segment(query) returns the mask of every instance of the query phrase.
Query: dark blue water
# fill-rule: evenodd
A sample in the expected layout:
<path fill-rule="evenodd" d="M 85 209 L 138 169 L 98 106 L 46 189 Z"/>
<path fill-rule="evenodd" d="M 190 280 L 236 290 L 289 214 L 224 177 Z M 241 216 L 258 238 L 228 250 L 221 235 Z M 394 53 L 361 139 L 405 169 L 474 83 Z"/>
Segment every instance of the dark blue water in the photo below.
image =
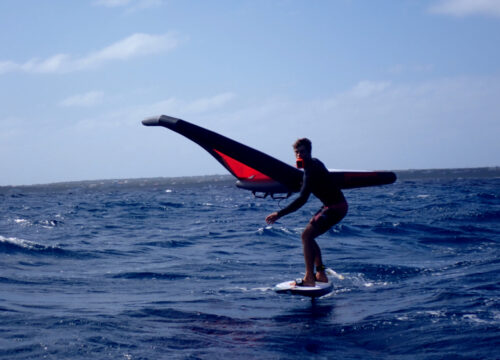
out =
<path fill-rule="evenodd" d="M 312 199 L 305 207 L 269 228 L 263 218 L 281 204 L 271 199 L 257 199 L 223 179 L 209 178 L 71 183 L 40 186 L 0 188 L 0 359 L 212 359 L 223 358 L 260 359 L 499 359 L 500 333 L 500 178 L 399 180 L 395 185 L 345 191 L 351 209 L 345 220 L 319 239 L 326 264 L 346 277 L 335 281 L 335 292 L 314 302 L 306 298 L 274 294 L 272 285 L 301 276 L 304 269 L 299 234 L 320 203 Z"/>

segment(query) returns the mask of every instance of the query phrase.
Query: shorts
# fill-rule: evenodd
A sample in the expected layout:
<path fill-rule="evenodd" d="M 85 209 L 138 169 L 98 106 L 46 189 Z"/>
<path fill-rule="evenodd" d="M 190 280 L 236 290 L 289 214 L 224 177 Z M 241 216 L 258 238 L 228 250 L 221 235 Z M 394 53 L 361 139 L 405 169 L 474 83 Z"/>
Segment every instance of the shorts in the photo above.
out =
<path fill-rule="evenodd" d="M 327 231 L 333 226 L 338 223 L 344 218 L 347 213 L 348 207 L 347 202 L 339 203 L 327 206 L 323 206 L 311 219 L 309 223 L 316 229 L 319 236 Z"/>

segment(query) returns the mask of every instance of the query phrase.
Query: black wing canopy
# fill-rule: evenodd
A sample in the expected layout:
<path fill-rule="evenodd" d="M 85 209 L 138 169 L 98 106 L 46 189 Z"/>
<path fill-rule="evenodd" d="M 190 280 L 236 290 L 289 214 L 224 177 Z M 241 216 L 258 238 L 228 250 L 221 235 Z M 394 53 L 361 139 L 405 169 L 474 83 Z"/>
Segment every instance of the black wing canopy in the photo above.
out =
<path fill-rule="evenodd" d="M 164 115 L 158 116 L 141 121 L 146 126 L 162 126 L 178 133 L 193 141 L 203 148 L 222 164 L 228 171 L 238 179 L 236 185 L 241 188 L 265 194 L 285 193 L 289 194 L 300 191 L 303 175 L 302 171 L 262 152 L 240 143 L 214 132 L 180 119 Z M 393 172 L 383 171 L 330 171 L 332 183 L 343 189 L 390 184 L 396 181 L 396 176 Z"/>

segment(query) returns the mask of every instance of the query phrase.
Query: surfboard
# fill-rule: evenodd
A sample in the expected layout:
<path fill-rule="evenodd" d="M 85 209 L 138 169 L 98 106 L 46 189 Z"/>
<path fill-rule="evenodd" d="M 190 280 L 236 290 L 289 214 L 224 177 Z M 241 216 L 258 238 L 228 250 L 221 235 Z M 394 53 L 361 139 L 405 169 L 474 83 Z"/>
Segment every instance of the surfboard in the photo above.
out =
<path fill-rule="evenodd" d="M 344 276 L 338 273 L 334 270 L 330 268 L 326 268 L 326 273 L 328 277 L 328 282 L 316 282 L 316 285 L 314 287 L 302 286 L 295 286 L 295 280 L 287 281 L 278 284 L 274 286 L 274 291 L 279 294 L 288 294 L 306 296 L 314 298 L 323 296 L 333 291 L 333 284 L 331 279 L 334 278 L 338 280 L 344 280 Z"/>
<path fill-rule="evenodd" d="M 323 296 L 333 291 L 333 285 L 331 281 L 326 282 L 316 282 L 315 287 L 307 286 L 299 286 L 295 285 L 295 279 L 290 281 L 286 281 L 278 284 L 274 286 L 274 291 L 279 294 L 288 294 L 306 296 L 314 298 Z"/>

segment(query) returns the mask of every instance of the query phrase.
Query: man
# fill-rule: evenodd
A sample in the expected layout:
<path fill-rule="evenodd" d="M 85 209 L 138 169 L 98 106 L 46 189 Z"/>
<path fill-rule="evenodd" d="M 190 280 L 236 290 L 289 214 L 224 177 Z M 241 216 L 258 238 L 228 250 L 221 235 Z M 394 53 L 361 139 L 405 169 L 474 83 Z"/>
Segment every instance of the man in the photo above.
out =
<path fill-rule="evenodd" d="M 311 141 L 307 137 L 296 141 L 293 146 L 295 153 L 298 167 L 303 167 L 304 171 L 303 181 L 299 196 L 285 208 L 266 217 L 266 222 L 270 225 L 280 218 L 299 209 L 306 203 L 311 193 L 315 195 L 323 203 L 323 207 L 312 217 L 302 234 L 302 241 L 306 272 L 304 278 L 296 281 L 296 285 L 301 286 L 315 286 L 316 281 L 321 282 L 327 282 L 328 280 L 325 271 L 325 267 L 322 261 L 321 252 L 315 238 L 329 230 L 332 226 L 336 224 L 346 215 L 348 207 L 347 203 L 342 192 L 331 179 L 329 172 L 320 160 L 311 157 L 312 146 Z M 316 266 L 316 272 L 314 272 L 314 266 Z"/>

